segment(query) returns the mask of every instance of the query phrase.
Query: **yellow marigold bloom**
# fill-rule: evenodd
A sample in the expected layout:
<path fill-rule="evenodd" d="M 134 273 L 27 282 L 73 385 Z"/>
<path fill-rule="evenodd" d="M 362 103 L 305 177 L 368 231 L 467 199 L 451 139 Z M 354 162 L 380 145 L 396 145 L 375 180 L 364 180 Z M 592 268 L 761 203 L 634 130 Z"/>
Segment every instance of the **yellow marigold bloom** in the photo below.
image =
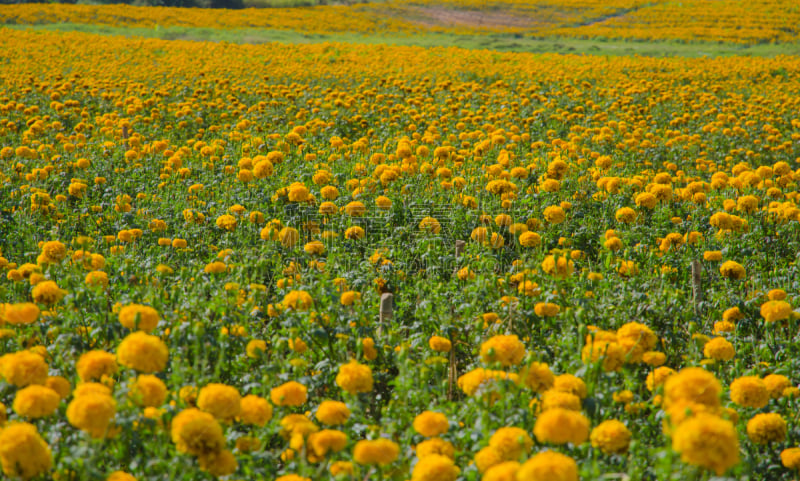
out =
<path fill-rule="evenodd" d="M 119 313 L 119 322 L 125 327 L 129 329 L 138 329 L 144 331 L 150 331 L 156 327 L 160 319 L 158 311 L 152 307 L 136 304 L 133 304 L 122 307 Z"/>
<path fill-rule="evenodd" d="M 628 450 L 632 434 L 623 423 L 617 420 L 606 420 L 594 428 L 591 433 L 590 438 L 592 446 L 599 449 L 606 454 L 622 454 L 627 452 Z"/>
<path fill-rule="evenodd" d="M 50 241 L 42 244 L 41 251 L 42 256 L 41 259 L 46 263 L 57 263 L 66 258 L 67 252 L 66 246 L 59 241 Z"/>
<path fill-rule="evenodd" d="M 553 389 L 572 393 L 583 399 L 587 397 L 587 388 L 585 382 L 580 378 L 569 373 L 565 373 L 555 377 L 553 385 Z"/>
<path fill-rule="evenodd" d="M 521 465 L 518 461 L 505 461 L 492 466 L 482 475 L 482 481 L 516 481 L 516 475 Z"/>
<path fill-rule="evenodd" d="M 200 390 L 197 401 L 197 407 L 202 410 L 211 414 L 220 421 L 230 421 L 234 418 L 239 415 L 241 407 L 241 397 L 237 389 L 234 387 L 218 383 L 212 383 L 205 386 Z"/>
<path fill-rule="evenodd" d="M 141 331 L 137 331 L 127 336 L 119 345 L 117 349 L 117 361 L 122 365 L 126 367 L 131 368 L 142 373 L 151 373 L 163 371 L 166 366 L 169 353 L 166 344 L 159 338 L 155 336 L 149 335 Z"/>
<path fill-rule="evenodd" d="M 270 397 L 273 404 L 277 406 L 302 406 L 307 400 L 308 396 L 307 391 L 307 387 L 302 384 L 295 381 L 290 381 L 272 389 L 271 388 Z"/>
<path fill-rule="evenodd" d="M 361 293 L 357 291 L 345 291 L 340 297 L 340 303 L 345 306 L 349 306 L 361 300 Z"/>
<path fill-rule="evenodd" d="M 57 392 L 61 399 L 66 399 L 71 394 L 72 388 L 70 382 L 65 378 L 61 376 L 49 376 L 46 381 L 45 385 L 50 388 Z"/>
<path fill-rule="evenodd" d="M 584 363 L 596 363 L 601 362 L 604 371 L 608 372 L 620 370 L 625 362 L 626 356 L 625 349 L 616 342 L 599 339 L 593 339 L 584 346 L 581 353 L 581 358 Z"/>
<path fill-rule="evenodd" d="M 516 481 L 579 481 L 577 463 L 571 458 L 565 455 L 552 451 L 543 451 L 528 459 L 518 470 L 516 476 Z"/>
<path fill-rule="evenodd" d="M 642 356 L 642 361 L 647 364 L 653 367 L 658 367 L 662 365 L 666 362 L 666 356 L 664 353 L 656 351 L 646 351 Z"/>
<path fill-rule="evenodd" d="M 730 333 L 735 331 L 735 325 L 729 322 L 725 321 L 718 321 L 714 323 L 714 328 L 713 333 L 718 335 L 725 333 Z"/>
<path fill-rule="evenodd" d="M 739 445 L 735 427 L 731 422 L 710 414 L 701 413 L 694 417 L 683 422 L 676 428 L 672 438 L 672 448 L 681 454 L 681 461 L 713 471 L 719 476 L 739 462 Z"/>
<path fill-rule="evenodd" d="M 117 373 L 118 369 L 116 358 L 113 354 L 100 350 L 93 350 L 82 354 L 75 366 L 81 381 L 85 382 L 102 379 L 105 376 L 112 376 Z"/>
<path fill-rule="evenodd" d="M 304 249 L 305 252 L 310 255 L 320 255 L 325 252 L 325 247 L 323 243 L 319 241 L 312 241 L 305 244 Z"/>
<path fill-rule="evenodd" d="M 545 411 L 558 408 L 567 409 L 571 411 L 581 411 L 581 398 L 569 392 L 559 391 L 554 389 L 550 389 L 542 393 L 542 398 L 538 405 L 539 411 Z"/>
<path fill-rule="evenodd" d="M 629 207 L 622 207 L 616 211 L 615 217 L 618 222 L 625 223 L 631 223 L 636 220 L 637 214 L 635 210 Z"/>
<path fill-rule="evenodd" d="M 796 447 L 792 448 L 788 448 L 783 450 L 780 455 L 783 466 L 789 469 L 796 470 L 794 471 L 800 470 L 800 448 Z"/>
<path fill-rule="evenodd" d="M 87 286 L 94 287 L 106 288 L 109 283 L 108 275 L 102 271 L 96 270 L 88 273 L 85 277 L 84 281 Z"/>
<path fill-rule="evenodd" d="M 265 399 L 261 397 L 253 395 L 248 395 L 241 398 L 240 405 L 240 411 L 239 416 L 242 423 L 262 427 L 272 418 L 273 412 L 272 405 Z"/>
<path fill-rule="evenodd" d="M 346 229 L 344 236 L 346 239 L 353 240 L 358 240 L 364 238 L 365 232 L 363 228 L 359 226 L 353 226 Z"/>
<path fill-rule="evenodd" d="M 761 316 L 765 319 L 765 322 L 770 323 L 790 318 L 792 314 L 792 308 L 789 303 L 781 300 L 770 300 L 763 304 L 760 309 Z"/>
<path fill-rule="evenodd" d="M 543 271 L 557 279 L 564 279 L 570 276 L 574 270 L 574 262 L 566 256 L 561 256 L 547 255 L 541 265 Z"/>
<path fill-rule="evenodd" d="M 730 385 L 730 395 L 733 402 L 741 406 L 760 409 L 768 404 L 770 398 L 770 394 L 764 381 L 755 376 L 745 376 L 735 379 Z"/>
<path fill-rule="evenodd" d="M 316 417 L 321 423 L 331 426 L 344 424 L 348 419 L 351 413 L 351 412 L 344 402 L 326 400 L 328 401 L 323 401 L 317 409 Z"/>
<path fill-rule="evenodd" d="M 236 229 L 237 223 L 237 219 L 233 216 L 229 214 L 223 214 L 217 218 L 215 223 L 218 228 L 223 229 L 228 231 L 232 231 Z"/>
<path fill-rule="evenodd" d="M 320 193 L 323 198 L 332 201 L 339 197 L 339 192 L 337 188 L 333 186 L 324 186 L 320 191 Z"/>
<path fill-rule="evenodd" d="M 445 456 L 454 459 L 455 447 L 449 442 L 437 437 L 433 437 L 416 445 L 415 450 L 417 457 L 421 459 L 422 458 L 434 454 Z"/>
<path fill-rule="evenodd" d="M 744 318 L 744 314 L 740 311 L 738 307 L 733 307 L 724 311 L 723 316 L 723 320 L 727 322 L 735 323 L 735 322 Z"/>
<path fill-rule="evenodd" d="M 644 352 L 651 351 L 656 345 L 659 339 L 652 330 L 646 325 L 636 322 L 629 322 L 620 327 L 617 331 L 617 343 L 625 350 L 628 362 L 641 362 Z"/>
<path fill-rule="evenodd" d="M 555 224 L 563 223 L 566 217 L 564 210 L 559 206 L 547 206 L 543 212 L 543 216 L 548 223 Z"/>
<path fill-rule="evenodd" d="M 536 247 L 541 244 L 541 236 L 535 232 L 528 231 L 521 234 L 518 239 L 519 244 L 524 247 L 529 248 Z"/>
<path fill-rule="evenodd" d="M 449 428 L 449 424 L 446 415 L 437 412 L 426 411 L 416 416 L 413 422 L 413 426 L 416 431 L 423 436 L 428 437 L 433 437 L 438 436 L 447 432 Z"/>
<path fill-rule="evenodd" d="M 42 304 L 51 305 L 60 301 L 67 293 L 67 291 L 59 288 L 57 284 L 53 281 L 43 281 L 36 284 L 31 293 L 31 294 L 35 302 Z"/>
<path fill-rule="evenodd" d="M 307 187 L 301 183 L 294 183 L 288 187 L 288 200 L 291 202 L 304 202 L 309 199 L 310 193 Z"/>
<path fill-rule="evenodd" d="M 490 446 L 487 446 L 478 451 L 479 452 L 475 454 L 474 461 L 480 473 L 484 473 L 492 467 L 505 461 L 498 451 Z"/>
<path fill-rule="evenodd" d="M 218 421 L 210 414 L 195 408 L 189 408 L 182 411 L 173 419 L 171 429 L 171 438 L 178 451 L 198 456 L 222 451 L 225 444 L 225 440 L 222 429 Z"/>
<path fill-rule="evenodd" d="M 695 367 L 688 367 L 675 374 L 669 376 L 664 383 L 664 404 L 667 408 L 671 406 L 687 402 L 700 404 L 714 408 L 719 407 L 722 388 L 720 383 L 713 374 L 701 368 Z"/>
<path fill-rule="evenodd" d="M 41 312 L 38 306 L 33 303 L 19 303 L 17 304 L 0 304 L 0 323 L 4 321 L 12 325 L 26 325 L 31 324 L 37 321 Z"/>
<path fill-rule="evenodd" d="M 429 347 L 433 350 L 437 352 L 450 352 L 452 346 L 450 340 L 446 338 L 439 336 L 432 336 L 429 340 Z"/>
<path fill-rule="evenodd" d="M 228 267 L 224 262 L 218 261 L 214 261 L 207 264 L 204 268 L 204 272 L 210 274 L 217 274 L 226 272 Z"/>
<path fill-rule="evenodd" d="M 12 407 L 17 414 L 23 417 L 33 419 L 48 416 L 54 413 L 60 404 L 61 398 L 58 393 L 51 388 L 39 385 L 31 385 L 19 390 L 16 394 Z"/>
<path fill-rule="evenodd" d="M 352 217 L 358 217 L 363 216 L 366 212 L 366 206 L 362 202 L 358 201 L 353 201 L 348 203 L 344 208 L 346 214 Z"/>
<path fill-rule="evenodd" d="M 738 280 L 743 279 L 746 275 L 746 271 L 744 267 L 740 264 L 734 261 L 727 261 L 720 266 L 720 272 L 722 276 L 728 278 Z"/>
<path fill-rule="evenodd" d="M 163 405 L 167 397 L 167 388 L 163 381 L 156 376 L 143 374 L 138 376 L 135 382 L 129 392 L 129 396 L 134 403 L 142 407 L 157 407 Z"/>
<path fill-rule="evenodd" d="M 561 408 L 555 408 L 543 412 L 537 419 L 534 428 L 534 434 L 539 442 L 544 443 L 564 444 L 568 442 L 573 444 L 578 445 L 588 440 L 590 424 L 588 419 L 579 412 Z"/>
<path fill-rule="evenodd" d="M 87 395 L 98 395 L 111 396 L 112 393 L 111 388 L 103 384 L 94 382 L 86 382 L 78 384 L 72 394 L 74 398 L 75 398 Z"/>
<path fill-rule="evenodd" d="M 29 351 L 18 351 L 18 352 L 6 354 L 0 357 L 0 373 L 6 382 L 17 387 L 23 387 L 33 384 L 44 384 L 48 376 L 48 366 L 42 356 L 33 353 Z"/>
<path fill-rule="evenodd" d="M 294 246 L 298 242 L 300 238 L 299 231 L 292 227 L 283 227 L 278 233 L 278 239 L 281 244 L 284 248 L 290 248 Z M 264 229 L 270 229 L 269 226 Z M 260 237 L 264 238 L 263 235 Z"/>
<path fill-rule="evenodd" d="M 723 337 L 717 337 L 705 343 L 703 351 L 705 357 L 719 361 L 730 361 L 735 355 L 734 346 Z"/>
<path fill-rule="evenodd" d="M 47 444 L 39 434 L 35 426 L 28 423 L 13 423 L 0 430 L 0 463 L 6 476 L 10 478 L 19 478 L 26 480 L 42 475 L 50 471 L 52 467 L 52 459 L 51 452 Z"/>
<path fill-rule="evenodd" d="M 498 362 L 506 367 L 519 364 L 525 356 L 525 346 L 516 335 L 498 335 L 491 338 L 482 344 L 480 351 L 482 360 L 487 363 L 491 363 Z"/>
<path fill-rule="evenodd" d="M 373 385 L 373 381 L 372 372 L 369 366 L 363 365 L 359 363 L 355 360 L 351 360 L 348 364 L 340 365 L 335 381 L 337 385 L 348 393 L 353 394 L 372 391 Z"/>
<path fill-rule="evenodd" d="M 130 474 L 123 471 L 113 471 L 106 479 L 106 481 L 137 481 L 135 477 Z"/>
<path fill-rule="evenodd" d="M 390 440 L 381 438 L 376 440 L 363 440 L 356 443 L 353 453 L 353 458 L 358 464 L 365 465 L 379 464 L 380 465 L 388 465 L 395 461 L 399 455 L 399 446 Z"/>
<path fill-rule="evenodd" d="M 254 339 L 249 341 L 246 347 L 246 356 L 252 359 L 257 359 L 267 351 L 267 346 L 265 340 Z"/>
<path fill-rule="evenodd" d="M 460 469 L 456 466 L 451 458 L 436 454 L 431 454 L 420 459 L 414 467 L 412 474 L 411 481 L 455 481 L 460 473 Z"/>
<path fill-rule="evenodd" d="M 97 393 L 89 393 L 75 397 L 70 403 L 67 408 L 67 418 L 70 423 L 77 428 L 87 432 L 94 438 L 103 438 L 110 434 L 109 428 L 116 413 L 116 402 L 110 395 Z"/>
<path fill-rule="evenodd" d="M 489 446 L 495 450 L 502 460 L 516 460 L 523 454 L 529 453 L 533 445 L 533 441 L 525 430 L 517 427 L 502 427 L 496 431 L 489 439 Z"/>
<path fill-rule="evenodd" d="M 787 376 L 776 374 L 771 374 L 764 377 L 763 381 L 772 399 L 777 399 L 783 396 L 784 390 L 792 386 L 791 382 Z"/>
<path fill-rule="evenodd" d="M 554 386 L 555 378 L 547 363 L 534 362 L 523 368 L 520 374 L 520 379 L 523 384 L 535 392 L 543 392 L 548 390 Z"/>
<path fill-rule="evenodd" d="M 534 306 L 534 310 L 537 316 L 544 317 L 553 317 L 557 315 L 560 311 L 560 307 L 558 304 L 550 303 L 538 303 Z"/>
<path fill-rule="evenodd" d="M 787 423 L 779 413 L 761 413 L 756 415 L 748 421 L 746 428 L 747 434 L 751 441 L 757 444 L 766 444 L 774 442 L 784 442 L 787 432 Z"/>
<path fill-rule="evenodd" d="M 284 296 L 282 303 L 285 307 L 299 311 L 305 311 L 309 309 L 313 306 L 313 299 L 309 293 L 304 291 L 299 291 L 293 290 Z"/>
<path fill-rule="evenodd" d="M 706 261 L 713 262 L 717 262 L 722 260 L 722 252 L 720 251 L 705 251 L 703 255 L 704 260 Z"/>
<path fill-rule="evenodd" d="M 308 436 L 307 444 L 309 449 L 309 455 L 321 460 L 325 456 L 330 452 L 338 452 L 344 449 L 347 443 L 347 435 L 341 431 L 335 430 L 325 429 L 320 431 L 312 433 Z"/>

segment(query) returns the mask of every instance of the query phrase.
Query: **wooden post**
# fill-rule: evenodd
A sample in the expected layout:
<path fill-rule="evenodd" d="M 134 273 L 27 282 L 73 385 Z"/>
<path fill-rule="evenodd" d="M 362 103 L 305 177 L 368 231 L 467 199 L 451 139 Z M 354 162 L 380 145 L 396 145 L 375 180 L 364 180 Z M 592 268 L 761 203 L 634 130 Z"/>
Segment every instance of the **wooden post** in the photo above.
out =
<path fill-rule="evenodd" d="M 122 128 L 122 132 L 123 146 L 126 151 L 128 150 L 128 145 L 127 141 L 129 137 L 129 133 L 128 131 L 127 124 L 123 124 Z"/>
<path fill-rule="evenodd" d="M 456 261 L 463 253 L 464 249 L 466 245 L 466 242 L 462 240 L 456 240 L 455 243 L 455 255 Z"/>
<path fill-rule="evenodd" d="M 379 335 L 382 333 L 383 326 L 387 324 L 392 319 L 393 315 L 393 293 L 383 293 L 380 298 L 379 319 L 379 325 L 377 331 Z"/>
<path fill-rule="evenodd" d="M 702 267 L 699 261 L 695 259 L 691 261 L 691 266 L 692 288 L 694 309 L 695 313 L 699 313 L 699 304 L 703 301 L 702 280 Z"/>

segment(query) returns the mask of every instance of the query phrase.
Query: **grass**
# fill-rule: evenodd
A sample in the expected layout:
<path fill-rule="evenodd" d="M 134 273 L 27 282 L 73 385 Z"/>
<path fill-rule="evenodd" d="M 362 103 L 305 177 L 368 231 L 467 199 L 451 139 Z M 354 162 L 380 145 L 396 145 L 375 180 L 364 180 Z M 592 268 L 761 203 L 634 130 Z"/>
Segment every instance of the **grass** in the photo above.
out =
<path fill-rule="evenodd" d="M 713 57 L 739 55 L 772 57 L 779 55 L 800 55 L 800 43 L 742 45 L 725 43 L 664 41 L 654 42 L 599 39 L 552 38 L 537 38 L 514 34 L 465 35 L 435 33 L 411 36 L 394 34 L 380 35 L 346 34 L 333 35 L 305 34 L 292 31 L 260 29 L 224 29 L 181 27 L 114 27 L 97 25 L 65 23 L 32 26 L 26 25 L 5 25 L 9 28 L 55 31 L 78 31 L 92 34 L 132 36 L 170 40 L 206 41 L 221 41 L 244 44 L 256 44 L 273 42 L 290 43 L 317 43 L 334 41 L 361 44 L 410 45 L 425 47 L 457 46 L 462 48 L 520 52 L 599 55 L 635 55 L 656 57 L 667 56 L 696 57 Z"/>

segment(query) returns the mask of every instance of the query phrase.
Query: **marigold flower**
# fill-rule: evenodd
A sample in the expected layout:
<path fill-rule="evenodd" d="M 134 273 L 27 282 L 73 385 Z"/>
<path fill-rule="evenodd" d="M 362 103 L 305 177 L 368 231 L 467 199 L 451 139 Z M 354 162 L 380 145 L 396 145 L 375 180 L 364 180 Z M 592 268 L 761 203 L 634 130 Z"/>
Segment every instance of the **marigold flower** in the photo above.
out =
<path fill-rule="evenodd" d="M 744 376 L 736 379 L 730 384 L 730 395 L 733 402 L 744 407 L 761 408 L 767 405 L 770 398 L 770 394 L 764 381 L 755 376 Z"/>
<path fill-rule="evenodd" d="M 453 460 L 449 457 L 436 454 L 431 454 L 420 459 L 415 466 L 412 473 L 411 481 L 455 481 L 460 473 L 460 469 L 454 465 Z"/>
<path fill-rule="evenodd" d="M 592 446 L 599 449 L 606 454 L 621 454 L 627 452 L 631 438 L 631 433 L 623 423 L 617 420 L 606 420 L 594 428 L 591 433 L 590 438 Z"/>
<path fill-rule="evenodd" d="M 163 405 L 167 397 L 167 388 L 164 382 L 156 376 L 152 375 L 143 374 L 138 376 L 135 382 L 129 391 L 129 395 L 134 403 L 142 407 L 157 407 Z"/>
<path fill-rule="evenodd" d="M 703 352 L 705 357 L 719 361 L 730 361 L 735 355 L 734 345 L 722 337 L 717 337 L 707 342 L 706 342 L 703 348 Z"/>
<path fill-rule="evenodd" d="M 151 373 L 163 371 L 166 366 L 169 353 L 166 344 L 157 337 L 149 335 L 141 331 L 137 331 L 127 336 L 119 345 L 117 349 L 117 361 L 122 365 L 143 373 Z"/>
<path fill-rule="evenodd" d="M 189 408 L 182 411 L 173 419 L 171 429 L 171 439 L 176 445 L 177 451 L 199 456 L 222 451 L 225 444 L 222 428 L 216 419 L 210 414 L 195 408 Z"/>
<path fill-rule="evenodd" d="M 29 385 L 16 393 L 12 407 L 15 412 L 20 416 L 32 419 L 48 416 L 54 413 L 60 404 L 61 398 L 58 393 L 51 388 L 39 385 Z"/>
<path fill-rule="evenodd" d="M 417 457 L 421 459 L 426 456 L 434 454 L 445 456 L 454 459 L 455 447 L 449 442 L 437 437 L 433 437 L 416 445 L 415 450 Z"/>
<path fill-rule="evenodd" d="M 387 465 L 395 461 L 399 455 L 399 446 L 395 443 L 387 439 L 379 439 L 375 440 L 364 440 L 357 442 L 354 448 L 353 455 L 354 460 L 359 464 L 364 465 L 370 465 L 374 464 Z"/>
<path fill-rule="evenodd" d="M 313 306 L 313 299 L 309 293 L 304 291 L 299 291 L 293 290 L 286 294 L 283 299 L 282 303 L 285 307 L 299 311 L 305 311 Z"/>
<path fill-rule="evenodd" d="M 27 423 L 13 423 L 0 430 L 0 463 L 6 476 L 10 478 L 19 478 L 26 480 L 45 474 L 52 469 L 52 459 L 51 452 L 47 444 L 39 434 L 35 426 Z"/>
<path fill-rule="evenodd" d="M 516 474 L 516 481 L 579 481 L 577 463 L 571 458 L 565 455 L 552 451 L 543 451 L 528 459 L 519 469 Z"/>
<path fill-rule="evenodd" d="M 19 303 L 17 304 L 0 304 L 0 325 L 4 319 L 4 321 L 12 325 L 28 325 L 36 322 L 39 317 L 41 311 L 37 305 L 33 303 Z"/>
<path fill-rule="evenodd" d="M 788 448 L 783 450 L 780 455 L 783 466 L 789 469 L 796 470 L 794 471 L 800 470 L 800 448 L 796 447 Z"/>
<path fill-rule="evenodd" d="M 340 365 L 338 373 L 335 380 L 338 386 L 349 393 L 353 394 L 372 391 L 373 385 L 373 381 L 372 372 L 369 366 L 363 365 L 359 363 L 355 360 L 351 360 L 348 364 Z"/>
<path fill-rule="evenodd" d="M 424 412 L 416 416 L 413 422 L 414 429 L 420 434 L 426 437 L 431 437 L 438 436 L 447 432 L 449 428 L 447 417 L 443 414 L 437 412 L 425 411 Z"/>
<path fill-rule="evenodd" d="M 116 402 L 109 394 L 95 393 L 88 393 L 74 397 L 73 401 L 68 405 L 66 414 L 69 422 L 77 428 L 87 432 L 94 438 L 103 438 L 111 433 L 109 428 L 116 413 Z"/>
<path fill-rule="evenodd" d="M 506 367 L 519 364 L 525 356 L 525 346 L 516 335 L 499 335 L 491 338 L 482 344 L 480 350 L 482 360 L 487 363 L 498 362 Z"/>
<path fill-rule="evenodd" d="M 534 427 L 534 434 L 539 442 L 546 443 L 563 444 L 568 442 L 577 445 L 586 441 L 589 437 L 589 420 L 579 412 L 569 410 L 561 408 L 555 408 L 545 411 L 539 415 Z"/>
<path fill-rule="evenodd" d="M 773 442 L 784 442 L 787 432 L 787 423 L 779 413 L 761 413 L 756 415 L 748 421 L 746 428 L 748 437 L 756 444 L 765 444 Z"/>
<path fill-rule="evenodd" d="M 270 398 L 273 404 L 277 406 L 302 406 L 307 400 L 308 396 L 307 391 L 307 387 L 302 384 L 295 381 L 290 381 L 272 389 L 270 393 Z"/>
<path fill-rule="evenodd" d="M 672 448 L 681 454 L 681 459 L 687 463 L 714 471 L 719 476 L 739 462 L 739 445 L 735 427 L 731 422 L 710 414 L 702 413 L 681 423 L 675 430 L 672 437 Z"/>
<path fill-rule="evenodd" d="M 792 314 L 792 308 L 790 304 L 782 300 L 770 300 L 763 304 L 760 309 L 761 316 L 765 319 L 765 322 L 770 323 L 790 318 Z"/>
<path fill-rule="evenodd" d="M 31 293 L 31 294 L 35 302 L 42 304 L 51 305 L 60 301 L 67 293 L 67 291 L 59 288 L 57 284 L 53 281 L 43 281 L 36 284 Z"/>
<path fill-rule="evenodd" d="M 119 313 L 119 320 L 122 325 L 129 329 L 138 329 L 144 331 L 150 331 L 156 327 L 160 319 L 158 311 L 151 307 L 137 304 L 133 304 L 122 307 Z"/>
<path fill-rule="evenodd" d="M 265 399 L 261 397 L 253 395 L 248 395 L 241 398 L 240 405 L 240 410 L 239 417 L 243 423 L 262 427 L 272 418 L 273 412 L 272 405 Z"/>
<path fill-rule="evenodd" d="M 331 426 L 344 424 L 350 416 L 351 412 L 344 402 L 334 401 L 327 400 L 321 403 L 316 412 L 316 418 L 322 423 Z"/>
<path fill-rule="evenodd" d="M 433 350 L 437 352 L 449 352 L 452 347 L 450 340 L 446 338 L 439 336 L 432 336 L 429 340 L 429 347 Z"/>
<path fill-rule="evenodd" d="M 44 384 L 48 376 L 48 366 L 42 356 L 29 351 L 18 351 L 18 352 L 6 354 L 0 357 L 0 375 L 10 384 L 19 387 L 23 387 L 33 384 Z"/>
<path fill-rule="evenodd" d="M 720 272 L 722 276 L 728 278 L 738 280 L 742 279 L 746 276 L 746 272 L 744 267 L 740 264 L 734 261 L 727 261 L 720 266 Z"/>
<path fill-rule="evenodd" d="M 105 376 L 112 376 L 117 373 L 118 369 L 116 358 L 113 354 L 100 350 L 93 350 L 82 354 L 76 365 L 76 369 L 81 380 L 85 382 L 102 379 Z"/>

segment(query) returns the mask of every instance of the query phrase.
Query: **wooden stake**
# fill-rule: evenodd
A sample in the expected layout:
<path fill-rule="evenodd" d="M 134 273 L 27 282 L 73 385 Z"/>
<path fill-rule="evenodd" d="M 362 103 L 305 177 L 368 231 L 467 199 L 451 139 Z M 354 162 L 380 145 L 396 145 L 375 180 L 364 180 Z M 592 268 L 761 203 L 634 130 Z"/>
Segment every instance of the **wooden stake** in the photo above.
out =
<path fill-rule="evenodd" d="M 380 298 L 379 319 L 378 334 L 380 335 L 382 332 L 383 326 L 387 324 L 392 319 L 393 315 L 393 293 L 383 293 Z"/>

